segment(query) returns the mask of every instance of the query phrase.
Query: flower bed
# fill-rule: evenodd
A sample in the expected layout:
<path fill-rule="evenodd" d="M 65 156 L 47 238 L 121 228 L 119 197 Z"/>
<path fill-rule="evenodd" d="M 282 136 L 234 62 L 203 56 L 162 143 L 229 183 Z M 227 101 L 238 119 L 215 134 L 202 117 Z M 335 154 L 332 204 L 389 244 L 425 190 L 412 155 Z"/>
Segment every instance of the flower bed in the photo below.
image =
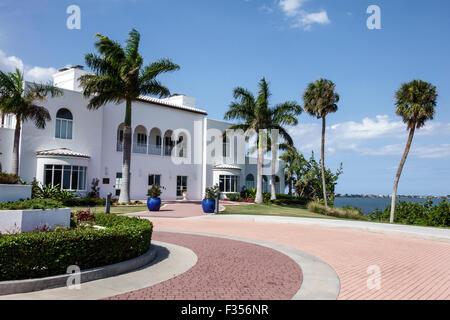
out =
<path fill-rule="evenodd" d="M 108 265 L 131 259 L 144 254 L 149 250 L 152 231 L 152 224 L 148 220 L 104 214 L 95 214 L 96 224 L 107 228 L 102 230 L 90 228 L 80 228 L 53 232 L 25 233 L 9 235 L 0 235 L 0 281 L 36 278 L 65 274 L 69 266 L 74 265 L 78 266 L 81 270 Z"/>

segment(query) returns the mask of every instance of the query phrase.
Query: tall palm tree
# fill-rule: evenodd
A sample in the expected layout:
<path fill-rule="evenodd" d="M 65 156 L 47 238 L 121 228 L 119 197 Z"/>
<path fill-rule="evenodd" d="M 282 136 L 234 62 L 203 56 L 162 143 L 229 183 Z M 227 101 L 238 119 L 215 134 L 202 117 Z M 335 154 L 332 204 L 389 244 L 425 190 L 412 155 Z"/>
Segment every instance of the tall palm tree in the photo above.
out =
<path fill-rule="evenodd" d="M 132 135 L 131 131 L 132 117 L 132 102 L 137 100 L 142 95 L 157 95 L 162 98 L 170 95 L 169 89 L 162 85 L 156 78 L 160 74 L 176 70 L 180 67 L 168 59 L 161 59 L 143 67 L 143 57 L 139 54 L 140 33 L 133 28 L 129 33 L 125 47 L 103 35 L 95 34 L 98 39 L 95 45 L 100 55 L 90 53 L 85 56 L 86 65 L 96 74 L 88 74 L 80 77 L 80 82 L 83 89 L 83 95 L 91 100 L 86 107 L 91 110 L 96 110 L 110 102 L 120 103 L 125 101 L 126 105 L 125 112 L 123 146 L 122 178 L 122 182 L 119 203 L 130 203 L 130 175 Z"/>
<path fill-rule="evenodd" d="M 392 196 L 390 219 L 390 223 L 394 223 L 394 218 L 398 184 L 405 163 L 410 150 L 415 131 L 417 129 L 419 129 L 424 126 L 427 120 L 432 120 L 434 116 L 438 96 L 436 87 L 429 83 L 419 80 L 414 80 L 408 83 L 404 83 L 396 93 L 396 114 L 402 117 L 403 122 L 407 124 L 407 130 L 409 130 L 409 135 L 405 149 L 395 178 Z"/>
<path fill-rule="evenodd" d="M 3 114 L 13 114 L 16 119 L 16 123 L 13 148 L 11 169 L 12 173 L 19 175 L 19 149 L 22 123 L 28 120 L 34 121 L 36 127 L 42 129 L 46 128 L 46 122 L 52 120 L 47 109 L 36 104 L 46 100 L 47 94 L 53 97 L 62 95 L 62 91 L 49 84 L 25 83 L 22 72 L 16 68 L 15 72 L 4 73 L 0 70 L 0 108 Z"/>
<path fill-rule="evenodd" d="M 259 90 L 256 99 L 253 94 L 249 91 L 240 87 L 235 88 L 233 94 L 235 101 L 230 106 L 224 117 L 227 120 L 240 120 L 243 122 L 231 126 L 229 130 L 241 130 L 246 131 L 253 130 L 258 134 L 257 143 L 258 152 L 257 157 L 257 191 L 255 203 L 263 203 L 262 188 L 262 177 L 263 161 L 265 153 L 265 145 L 268 140 L 267 136 L 263 130 L 278 130 L 280 137 L 292 146 L 293 142 L 285 127 L 287 125 L 294 125 L 298 124 L 297 116 L 302 110 L 300 106 L 294 102 L 285 102 L 272 108 L 269 105 L 270 92 L 268 83 L 263 77 L 258 84 Z M 274 183 L 275 179 L 272 173 L 272 182 Z"/>
<path fill-rule="evenodd" d="M 322 119 L 322 128 L 321 151 L 321 167 L 322 173 L 323 195 L 324 203 L 325 207 L 328 207 L 327 195 L 325 177 L 325 142 L 326 120 L 326 116 L 330 113 L 335 113 L 338 109 L 337 103 L 339 102 L 340 97 L 335 91 L 335 85 L 332 81 L 324 79 L 321 79 L 309 84 L 303 96 L 304 104 L 304 109 L 311 115 L 317 117 L 317 119 Z"/>
<path fill-rule="evenodd" d="M 293 189 L 294 177 L 298 171 L 299 169 L 299 159 L 300 155 L 296 149 L 295 147 L 291 146 L 292 147 L 288 147 L 286 151 L 280 156 L 280 158 L 284 163 L 284 169 L 287 176 L 287 180 L 289 191 L 289 195 L 292 196 L 293 194 Z"/>

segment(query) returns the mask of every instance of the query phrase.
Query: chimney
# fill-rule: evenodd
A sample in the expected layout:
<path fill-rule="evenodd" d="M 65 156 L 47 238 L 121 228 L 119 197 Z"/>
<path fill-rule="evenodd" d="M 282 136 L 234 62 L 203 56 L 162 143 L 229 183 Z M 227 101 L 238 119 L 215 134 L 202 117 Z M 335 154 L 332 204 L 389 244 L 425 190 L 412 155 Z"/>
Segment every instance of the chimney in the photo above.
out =
<path fill-rule="evenodd" d="M 78 80 L 82 75 L 89 74 L 89 72 L 83 70 L 83 66 L 79 65 L 71 67 L 67 67 L 60 69 L 57 73 L 53 75 L 53 82 L 54 86 L 64 89 L 80 92 L 82 92 L 82 88 L 81 88 Z"/>
<path fill-rule="evenodd" d="M 173 94 L 168 98 L 162 99 L 168 102 L 173 103 L 177 105 L 181 105 L 190 107 L 195 108 L 195 105 L 196 99 L 192 97 L 189 97 L 183 94 Z"/>

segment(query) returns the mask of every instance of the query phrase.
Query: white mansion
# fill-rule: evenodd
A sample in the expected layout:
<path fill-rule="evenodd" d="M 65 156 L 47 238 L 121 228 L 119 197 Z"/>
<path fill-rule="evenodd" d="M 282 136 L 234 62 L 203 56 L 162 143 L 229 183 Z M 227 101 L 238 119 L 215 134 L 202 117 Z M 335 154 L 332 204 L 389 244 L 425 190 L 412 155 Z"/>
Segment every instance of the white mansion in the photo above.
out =
<path fill-rule="evenodd" d="M 243 186 L 252 187 L 256 185 L 256 160 L 245 155 L 245 151 L 234 146 L 238 143 L 236 137 L 225 138 L 221 135 L 231 125 L 225 122 L 208 119 L 206 112 L 195 107 L 195 99 L 182 95 L 174 95 L 165 99 L 144 97 L 133 103 L 132 117 L 133 140 L 131 166 L 131 199 L 141 200 L 146 198 L 147 191 L 152 184 L 159 184 L 165 188 L 161 197 L 168 200 L 181 198 L 183 191 L 187 191 L 187 200 L 198 200 L 202 198 L 205 188 L 219 183 L 222 193 L 239 192 Z M 90 191 L 92 180 L 98 177 L 101 197 L 105 197 L 110 192 L 116 196 L 120 193 L 121 183 L 123 124 L 125 106 L 111 103 L 95 111 L 91 111 L 86 108 L 88 102 L 83 96 L 77 79 L 86 72 L 80 66 L 62 69 L 54 75 L 54 85 L 62 89 L 63 96 L 49 99 L 42 104 L 50 113 L 52 119 L 44 130 L 36 128 L 32 122 L 23 123 L 20 147 L 20 177 L 28 183 L 35 178 L 42 184 L 60 185 L 63 189 L 75 191 L 83 196 Z M 3 171 L 10 172 L 15 122 L 14 116 L 8 116 L 0 129 L 0 161 Z M 281 165 L 277 165 L 276 189 L 278 193 L 284 190 L 284 178 Z M 267 173 L 263 178 L 263 191 L 270 192 L 271 177 Z M 265 167 L 271 165 L 269 161 L 265 160 Z"/>

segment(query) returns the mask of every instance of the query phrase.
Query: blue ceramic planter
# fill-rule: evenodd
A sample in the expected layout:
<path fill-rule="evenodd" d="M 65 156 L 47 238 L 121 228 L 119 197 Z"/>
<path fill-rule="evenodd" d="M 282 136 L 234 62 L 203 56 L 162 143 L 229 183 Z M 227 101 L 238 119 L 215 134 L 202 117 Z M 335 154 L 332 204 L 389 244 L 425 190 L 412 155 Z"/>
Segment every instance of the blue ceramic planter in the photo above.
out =
<path fill-rule="evenodd" d="M 161 206 L 161 199 L 159 198 L 154 198 L 148 197 L 147 204 L 148 210 L 152 212 L 159 211 Z"/>
<path fill-rule="evenodd" d="M 203 199 L 202 202 L 202 208 L 204 213 L 214 213 L 215 211 L 215 200 L 213 199 Z"/>

